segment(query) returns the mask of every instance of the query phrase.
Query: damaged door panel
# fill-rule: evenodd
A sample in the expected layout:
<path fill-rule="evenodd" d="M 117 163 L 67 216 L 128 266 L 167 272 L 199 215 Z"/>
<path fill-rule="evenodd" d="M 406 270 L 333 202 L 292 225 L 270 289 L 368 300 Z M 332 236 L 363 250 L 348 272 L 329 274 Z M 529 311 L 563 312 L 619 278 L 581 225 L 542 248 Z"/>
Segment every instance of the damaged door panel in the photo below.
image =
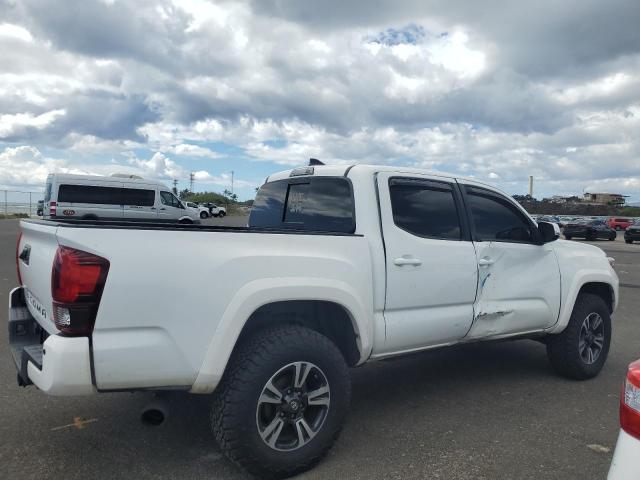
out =
<path fill-rule="evenodd" d="M 474 316 L 472 326 L 464 340 L 507 335 L 544 329 L 556 323 L 560 306 L 560 274 L 558 262 L 552 246 L 540 243 L 536 237 L 537 227 L 514 202 L 497 192 L 473 185 L 465 185 L 466 200 L 470 211 L 470 220 L 478 267 L 478 285 L 474 307 Z"/>

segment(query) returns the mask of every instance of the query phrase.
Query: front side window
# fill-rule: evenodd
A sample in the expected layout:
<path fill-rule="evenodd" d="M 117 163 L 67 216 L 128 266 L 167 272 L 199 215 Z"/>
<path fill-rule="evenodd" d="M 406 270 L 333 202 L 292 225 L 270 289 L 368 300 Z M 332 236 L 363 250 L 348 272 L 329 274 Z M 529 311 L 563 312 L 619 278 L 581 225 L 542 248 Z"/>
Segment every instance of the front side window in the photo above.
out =
<path fill-rule="evenodd" d="M 415 179 L 406 179 L 392 178 L 389 182 L 390 197 L 394 222 L 398 227 L 416 236 L 448 240 L 461 240 L 461 229 L 452 186 L 448 183 Z"/>
<path fill-rule="evenodd" d="M 310 177 L 312 178 L 279 180 L 265 184 L 260 189 L 253 204 L 249 221 L 249 227 L 262 228 L 289 229 L 324 232 L 351 233 L 355 232 L 355 219 L 353 198 L 350 181 L 341 177 Z"/>
<path fill-rule="evenodd" d="M 533 242 L 534 238 L 531 224 L 519 210 L 506 199 L 490 191 L 473 187 L 466 187 L 467 199 L 472 216 L 472 220 L 475 230 L 475 239 L 481 241 Z"/>
<path fill-rule="evenodd" d="M 172 193 L 164 191 L 160 191 L 161 200 L 162 204 L 169 206 L 171 206 L 177 208 L 183 208 L 180 202 Z"/>

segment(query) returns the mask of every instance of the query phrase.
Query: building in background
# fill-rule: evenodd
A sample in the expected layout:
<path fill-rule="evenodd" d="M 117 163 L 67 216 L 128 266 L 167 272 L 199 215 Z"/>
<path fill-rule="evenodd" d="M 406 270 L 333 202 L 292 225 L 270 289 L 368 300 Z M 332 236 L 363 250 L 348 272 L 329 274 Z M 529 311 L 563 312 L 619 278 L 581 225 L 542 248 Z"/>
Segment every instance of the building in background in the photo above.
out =
<path fill-rule="evenodd" d="M 625 206 L 625 198 L 629 197 L 621 194 L 611 193 L 588 193 L 588 192 L 584 194 L 583 202 L 591 204 L 598 205 Z"/>

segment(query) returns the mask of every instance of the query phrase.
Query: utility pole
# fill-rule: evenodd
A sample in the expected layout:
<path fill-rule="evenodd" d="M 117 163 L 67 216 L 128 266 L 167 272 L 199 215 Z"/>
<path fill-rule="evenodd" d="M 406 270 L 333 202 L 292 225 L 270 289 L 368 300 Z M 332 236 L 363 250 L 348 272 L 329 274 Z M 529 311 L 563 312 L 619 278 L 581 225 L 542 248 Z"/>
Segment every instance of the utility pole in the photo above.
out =
<path fill-rule="evenodd" d="M 231 192 L 233 195 L 234 191 L 234 172 L 232 169 L 231 174 Z"/>
<path fill-rule="evenodd" d="M 173 193 L 177 195 L 178 191 L 177 190 L 177 185 L 178 181 L 177 179 L 173 179 Z"/>
<path fill-rule="evenodd" d="M 193 192 L 194 174 L 192 171 L 190 174 L 190 186 L 189 191 L 192 192 Z"/>

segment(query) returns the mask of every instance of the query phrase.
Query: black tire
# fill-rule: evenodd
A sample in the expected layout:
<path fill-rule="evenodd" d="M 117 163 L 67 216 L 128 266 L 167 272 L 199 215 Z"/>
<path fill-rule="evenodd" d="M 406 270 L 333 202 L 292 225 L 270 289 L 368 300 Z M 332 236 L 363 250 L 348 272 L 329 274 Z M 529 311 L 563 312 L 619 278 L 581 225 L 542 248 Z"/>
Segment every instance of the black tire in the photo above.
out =
<path fill-rule="evenodd" d="M 262 478 L 284 478 L 309 469 L 319 462 L 333 445 L 341 430 L 349 407 L 351 388 L 348 368 L 343 356 L 333 342 L 316 331 L 297 325 L 282 325 L 262 330 L 239 346 L 232 355 L 223 378 L 215 393 L 211 413 L 212 430 L 223 452 L 235 463 L 243 467 L 249 472 Z M 266 384 L 286 366 L 296 362 L 308 362 L 320 368 L 330 388 L 330 403 L 315 435 L 308 442 L 291 450 L 278 450 L 271 447 L 261 438 L 258 426 L 259 399 Z M 287 428 L 296 428 L 292 424 L 277 431 L 281 434 Z"/>
<path fill-rule="evenodd" d="M 220 216 L 218 217 L 223 217 L 227 214 L 223 211 L 220 211 L 218 215 Z"/>
<path fill-rule="evenodd" d="M 625 239 L 625 242 L 628 244 L 632 244 L 633 242 L 633 240 L 629 239 Z"/>
<path fill-rule="evenodd" d="M 208 218 L 209 214 L 208 216 L 207 212 L 203 211 L 201 212 L 200 213 L 200 218 L 203 219 L 204 219 Z"/>
<path fill-rule="evenodd" d="M 614 241 L 616 238 L 616 236 L 614 235 L 610 235 L 608 239 L 610 241 Z"/>
<path fill-rule="evenodd" d="M 571 240 L 572 238 L 572 236 L 570 235 L 566 235 L 566 234 L 564 235 L 566 240 Z"/>
<path fill-rule="evenodd" d="M 193 221 L 190 219 L 182 219 L 177 222 L 180 224 L 193 224 Z"/>
<path fill-rule="evenodd" d="M 547 352 L 549 360 L 556 371 L 560 374 L 571 379 L 584 380 L 597 376 L 606 362 L 611 340 L 611 319 L 608 307 L 602 298 L 593 294 L 583 293 L 578 296 L 568 324 L 562 333 L 555 335 L 549 335 L 547 343 Z M 589 363 L 584 360 L 580 353 L 580 341 L 581 331 L 586 318 L 594 313 L 600 316 L 603 326 L 603 344 L 600 352 L 594 362 Z"/>

